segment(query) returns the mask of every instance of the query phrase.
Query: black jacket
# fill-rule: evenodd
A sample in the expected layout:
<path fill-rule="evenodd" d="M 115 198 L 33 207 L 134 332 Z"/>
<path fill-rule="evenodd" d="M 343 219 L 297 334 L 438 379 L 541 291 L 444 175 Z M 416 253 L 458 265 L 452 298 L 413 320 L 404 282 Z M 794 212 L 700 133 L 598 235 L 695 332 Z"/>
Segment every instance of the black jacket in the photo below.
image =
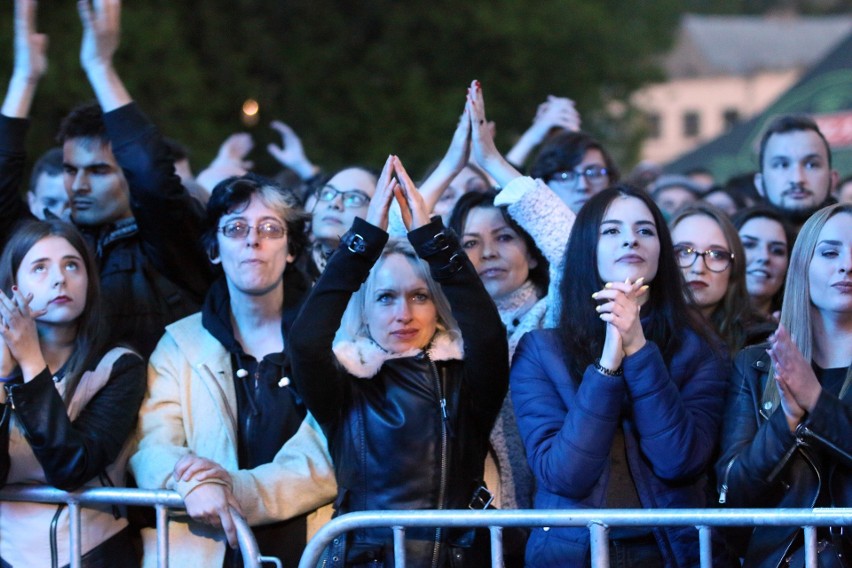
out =
<path fill-rule="evenodd" d="M 843 399 L 824 389 L 813 411 L 804 418 L 794 433 L 790 432 L 784 413 L 779 404 L 777 408 L 763 408 L 761 401 L 771 364 L 764 345 L 743 349 L 736 358 L 723 426 L 721 445 L 721 457 L 716 467 L 720 488 L 720 502 L 732 507 L 807 508 L 815 506 L 821 493 L 830 500 L 830 506 L 846 507 L 852 504 L 852 391 L 846 393 Z M 799 527 L 757 527 L 752 533 L 745 556 L 745 567 L 775 568 L 798 546 L 796 538 L 800 532 Z M 847 531 L 845 536 L 847 548 L 852 542 Z"/>
<path fill-rule="evenodd" d="M 445 230 L 437 217 L 430 224 L 411 232 L 408 237 L 420 257 L 428 261 L 433 278 L 440 283 L 462 332 L 464 343 L 464 359 L 435 360 L 437 338 L 427 351 L 416 355 L 381 359 L 374 376 L 353 376 L 351 361 L 341 360 L 332 351 L 332 342 L 351 294 L 360 288 L 387 241 L 387 234 L 358 218 L 349 232 L 362 238 L 348 246 L 345 239 L 329 261 L 292 328 L 290 350 L 295 382 L 307 405 L 326 433 L 339 487 L 335 514 L 367 510 L 420 509 L 466 509 L 481 480 L 489 433 L 508 388 L 507 339 L 496 308 L 455 237 Z M 417 530 L 407 530 L 407 559 L 410 566 L 443 566 L 449 562 L 448 544 L 467 544 L 439 529 Z M 345 557 L 348 564 L 383 559 L 386 566 L 393 566 L 390 529 L 356 531 L 351 537 Z M 338 565 L 345 555 L 335 549 L 329 555 Z"/>

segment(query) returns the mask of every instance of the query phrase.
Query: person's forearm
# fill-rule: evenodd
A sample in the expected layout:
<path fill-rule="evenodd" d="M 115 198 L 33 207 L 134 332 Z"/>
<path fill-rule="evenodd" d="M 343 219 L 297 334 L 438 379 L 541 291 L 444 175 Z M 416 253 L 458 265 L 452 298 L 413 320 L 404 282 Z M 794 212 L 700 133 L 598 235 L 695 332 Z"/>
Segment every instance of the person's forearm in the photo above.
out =
<path fill-rule="evenodd" d="M 92 66 L 85 69 L 88 78 L 103 112 L 109 112 L 130 103 L 133 100 L 115 69 L 112 65 L 105 65 L 101 66 Z"/>
<path fill-rule="evenodd" d="M 518 166 L 523 166 L 530 154 L 541 142 L 543 138 L 542 133 L 533 126 L 526 131 L 522 135 L 511 149 L 506 153 L 506 158 L 509 162 Z"/>
<path fill-rule="evenodd" d="M 28 118 L 32 102 L 37 88 L 38 80 L 13 74 L 0 112 L 5 116 L 13 118 Z"/>

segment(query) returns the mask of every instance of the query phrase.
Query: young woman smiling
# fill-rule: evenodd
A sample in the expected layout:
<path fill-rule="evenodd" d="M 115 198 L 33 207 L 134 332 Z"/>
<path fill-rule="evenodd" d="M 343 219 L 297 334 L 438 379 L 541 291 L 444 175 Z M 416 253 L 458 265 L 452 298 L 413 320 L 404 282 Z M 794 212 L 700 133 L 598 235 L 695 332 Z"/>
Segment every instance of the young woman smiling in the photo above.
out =
<path fill-rule="evenodd" d="M 83 487 L 122 486 L 128 454 L 122 450 L 133 429 L 144 392 L 144 363 L 141 357 L 127 349 L 109 348 L 107 332 L 100 317 L 97 267 L 81 235 L 72 225 L 55 220 L 25 223 L 13 233 L 0 259 L 0 373 L 4 388 L 0 390 L 0 400 L 5 402 L 0 430 L 0 477 L 4 483 L 48 484 L 69 491 Z M 64 566 L 69 564 L 69 514 L 64 505 L 0 502 L 0 566 Z M 136 566 L 126 519 L 114 516 L 110 506 L 82 508 L 82 541 L 83 565 Z"/>
<path fill-rule="evenodd" d="M 773 317 L 781 308 L 784 281 L 787 273 L 790 253 L 794 240 L 794 233 L 791 226 L 777 210 L 764 206 L 759 206 L 744 210 L 731 220 L 738 231 L 745 252 L 746 268 L 746 282 L 749 295 L 754 309 L 765 318 Z"/>

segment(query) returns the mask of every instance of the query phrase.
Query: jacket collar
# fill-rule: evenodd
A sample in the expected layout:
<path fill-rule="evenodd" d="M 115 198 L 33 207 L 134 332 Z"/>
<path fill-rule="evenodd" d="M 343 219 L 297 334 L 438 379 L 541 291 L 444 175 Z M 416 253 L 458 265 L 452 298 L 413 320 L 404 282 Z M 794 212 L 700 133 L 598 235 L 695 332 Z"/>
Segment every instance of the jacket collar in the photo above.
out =
<path fill-rule="evenodd" d="M 362 336 L 351 340 L 347 339 L 336 341 L 333 346 L 333 351 L 338 361 L 348 373 L 358 378 L 367 379 L 374 377 L 379 371 L 384 363 L 389 360 L 416 356 L 424 352 L 418 348 L 399 353 L 391 353 L 380 347 L 372 338 Z M 432 361 L 462 360 L 464 355 L 464 348 L 462 339 L 458 336 L 445 331 L 438 331 L 425 352 Z"/>

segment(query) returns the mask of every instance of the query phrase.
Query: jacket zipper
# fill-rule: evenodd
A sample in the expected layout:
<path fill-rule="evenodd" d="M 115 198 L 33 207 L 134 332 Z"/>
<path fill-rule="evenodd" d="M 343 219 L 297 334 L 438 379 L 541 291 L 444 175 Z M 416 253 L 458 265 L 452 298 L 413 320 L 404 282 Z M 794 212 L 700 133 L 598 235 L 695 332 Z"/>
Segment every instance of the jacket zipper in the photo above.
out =
<path fill-rule="evenodd" d="M 441 466 L 438 509 L 440 510 L 444 508 L 445 493 L 446 489 L 448 432 L 448 418 L 446 397 L 443 388 L 435 363 L 427 356 L 432 374 L 436 384 L 442 421 L 441 422 Z M 437 568 L 440 556 L 440 548 L 442 528 L 438 527 L 435 534 L 435 541 L 433 550 L 432 567 Z"/>
<path fill-rule="evenodd" d="M 724 475 L 722 484 L 720 490 L 719 501 L 718 499 L 719 504 L 725 504 L 728 491 L 728 480 L 731 469 L 738 456 L 739 455 L 735 455 L 729 462 L 726 467 Z"/>

